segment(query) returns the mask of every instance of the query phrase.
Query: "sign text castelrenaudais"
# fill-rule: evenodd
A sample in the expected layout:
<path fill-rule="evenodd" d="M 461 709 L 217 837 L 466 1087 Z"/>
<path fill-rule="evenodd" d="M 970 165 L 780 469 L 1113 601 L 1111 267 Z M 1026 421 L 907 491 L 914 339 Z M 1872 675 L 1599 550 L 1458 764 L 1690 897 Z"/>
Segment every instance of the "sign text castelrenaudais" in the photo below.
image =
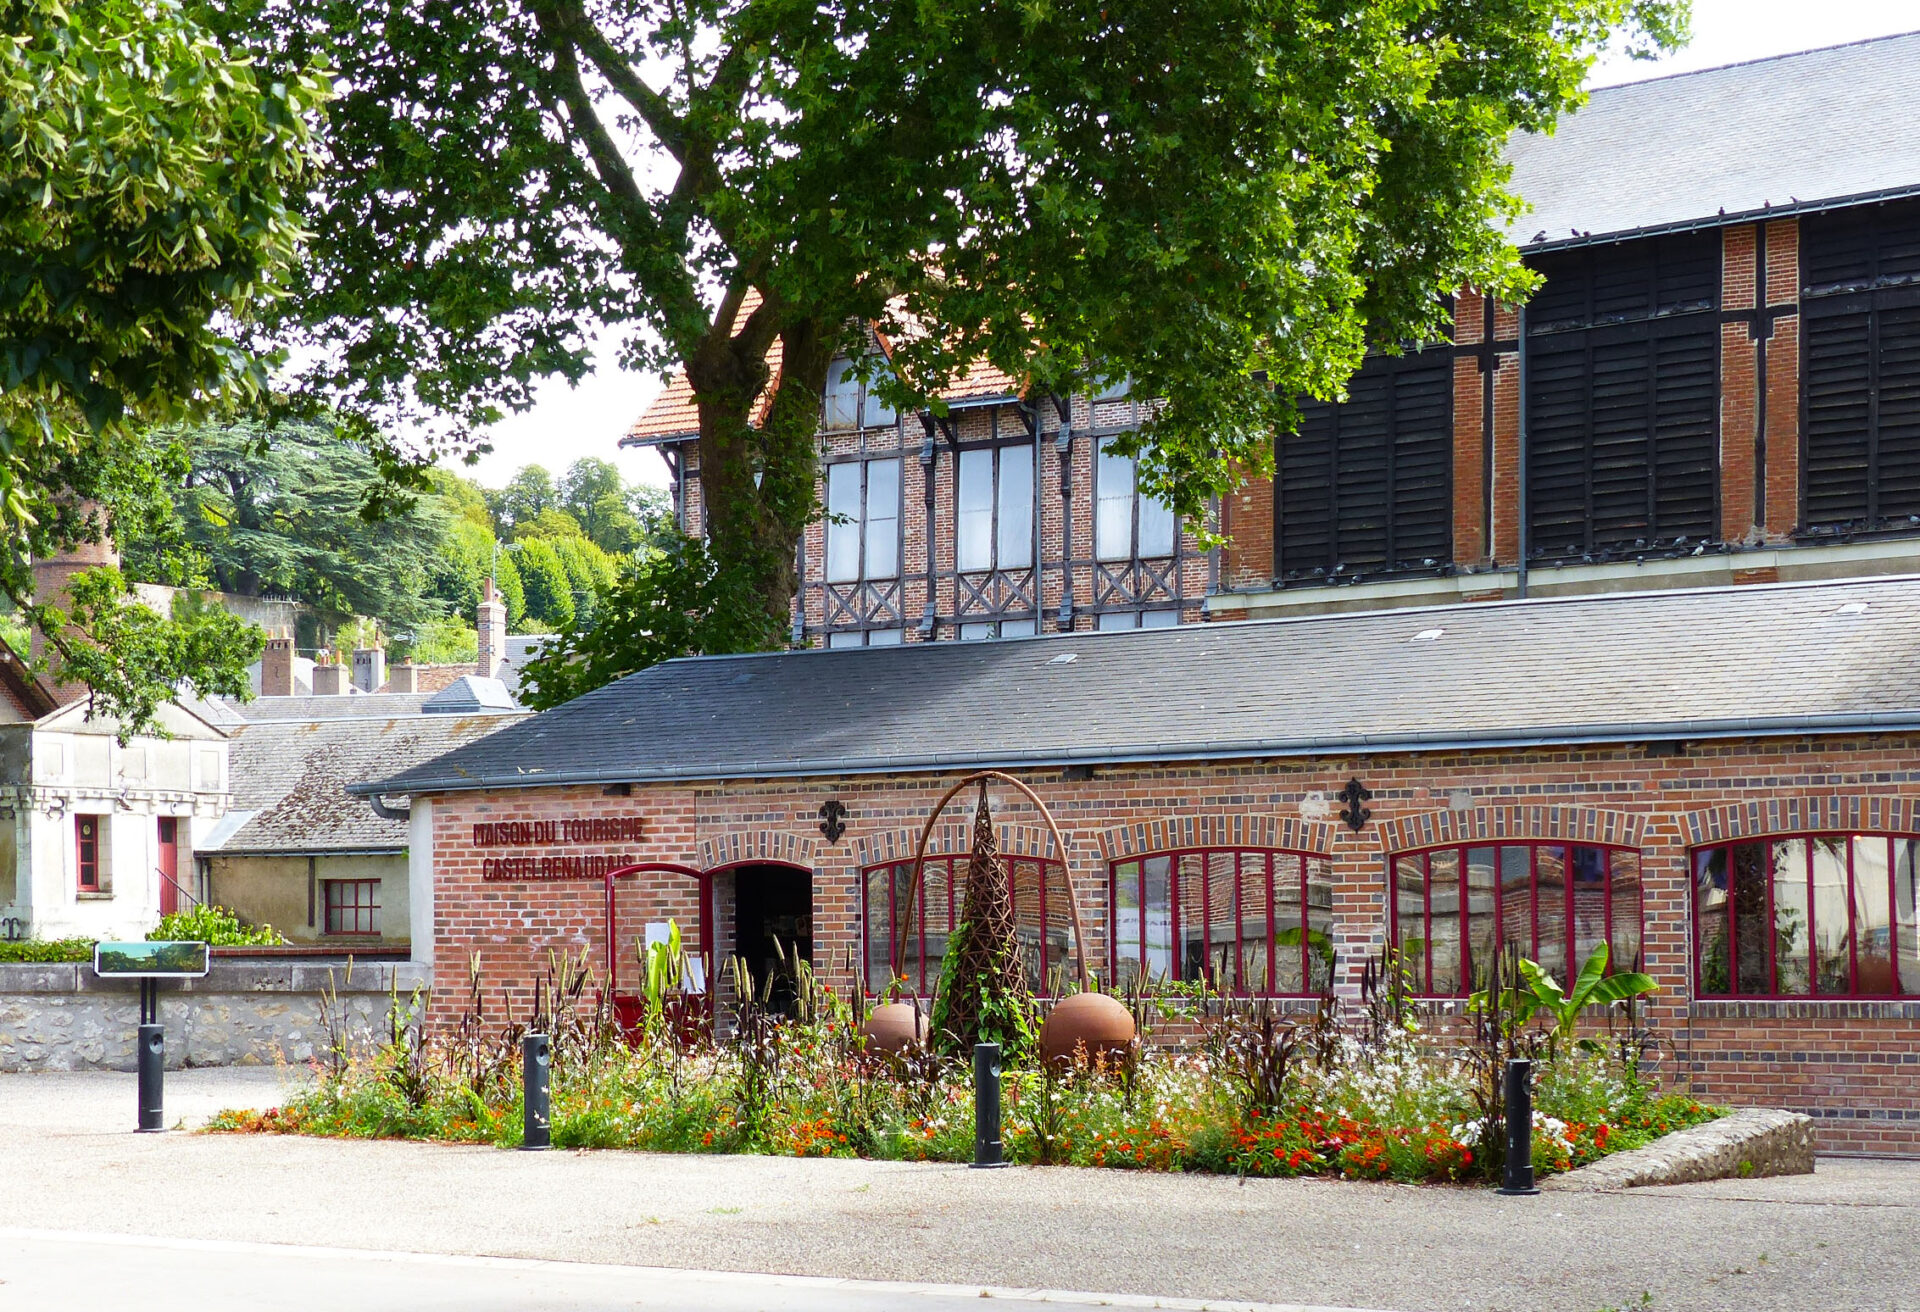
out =
<path fill-rule="evenodd" d="M 568 819 L 495 821 L 475 823 L 472 827 L 472 844 L 479 849 L 524 849 L 517 852 L 488 855 L 482 859 L 482 879 L 490 881 L 529 881 L 603 878 L 608 870 L 636 863 L 638 858 L 630 854 L 581 854 L 537 850 L 582 845 L 605 845 L 643 841 L 643 819 L 629 816 Z"/>

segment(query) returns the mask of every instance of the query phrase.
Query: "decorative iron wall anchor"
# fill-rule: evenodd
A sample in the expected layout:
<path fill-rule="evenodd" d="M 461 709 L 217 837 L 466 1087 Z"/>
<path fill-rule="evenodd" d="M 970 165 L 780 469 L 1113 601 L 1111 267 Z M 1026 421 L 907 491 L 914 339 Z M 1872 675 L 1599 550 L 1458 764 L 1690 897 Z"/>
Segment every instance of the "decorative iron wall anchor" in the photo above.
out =
<path fill-rule="evenodd" d="M 836 798 L 830 798 L 817 809 L 822 821 L 818 827 L 830 844 L 837 843 L 846 831 L 845 821 L 850 814 L 845 806 Z"/>
<path fill-rule="evenodd" d="M 1339 816 L 1353 832 L 1361 832 L 1371 815 L 1371 810 L 1363 806 L 1364 802 L 1371 799 L 1374 794 L 1356 778 L 1351 779 L 1336 797 L 1345 804 Z"/>

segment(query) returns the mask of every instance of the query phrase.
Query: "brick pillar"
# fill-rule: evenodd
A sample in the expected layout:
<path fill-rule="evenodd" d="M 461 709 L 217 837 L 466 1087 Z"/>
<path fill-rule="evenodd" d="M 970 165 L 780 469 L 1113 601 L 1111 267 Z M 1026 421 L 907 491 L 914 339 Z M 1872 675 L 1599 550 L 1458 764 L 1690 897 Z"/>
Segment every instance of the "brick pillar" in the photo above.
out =
<path fill-rule="evenodd" d="M 1511 565 L 1518 561 L 1519 534 L 1518 443 L 1519 402 L 1519 367 L 1516 353 L 1500 353 L 1494 377 L 1493 424 L 1492 539 L 1486 551 L 1493 563 Z M 1518 331 L 1518 312 L 1513 306 L 1497 305 L 1494 320 L 1495 342 L 1516 340 Z"/>
<path fill-rule="evenodd" d="M 477 609 L 478 655 L 477 672 L 481 678 L 496 678 L 506 655 L 506 607 L 500 598 L 493 579 L 489 577 L 484 583 L 482 598 Z"/>
<path fill-rule="evenodd" d="M 1480 359 L 1465 354 L 1455 357 L 1453 384 L 1453 469 L 1452 560 L 1463 566 L 1482 564 L 1490 558 L 1487 517 L 1485 402 L 1485 376 Z M 1453 338 L 1457 347 L 1480 346 L 1486 337 L 1486 297 L 1465 288 L 1455 298 Z"/>
<path fill-rule="evenodd" d="M 272 637 L 267 640 L 262 654 L 260 696 L 292 696 L 294 691 L 293 661 L 294 657 L 294 645 L 292 637 Z"/>
<path fill-rule="evenodd" d="M 1771 317 L 1772 333 L 1765 343 L 1767 372 L 1764 402 L 1767 421 L 1765 483 L 1765 529 L 1769 540 L 1785 541 L 1798 529 L 1800 516 L 1800 459 L 1801 321 L 1797 313 L 1800 284 L 1798 220 L 1773 220 L 1766 225 L 1766 307 L 1779 313 Z"/>
<path fill-rule="evenodd" d="M 1720 537 L 1729 543 L 1753 542 L 1758 536 L 1757 469 L 1759 433 L 1757 399 L 1758 351 L 1750 322 L 1736 318 L 1721 324 L 1720 404 Z M 1756 229 L 1751 225 L 1725 229 L 1723 235 L 1722 309 L 1727 312 L 1752 311 L 1756 304 Z"/>
<path fill-rule="evenodd" d="M 312 693 L 317 696 L 337 696 L 348 692 L 349 684 L 347 667 L 335 664 L 323 664 L 316 661 L 312 673 Z"/>

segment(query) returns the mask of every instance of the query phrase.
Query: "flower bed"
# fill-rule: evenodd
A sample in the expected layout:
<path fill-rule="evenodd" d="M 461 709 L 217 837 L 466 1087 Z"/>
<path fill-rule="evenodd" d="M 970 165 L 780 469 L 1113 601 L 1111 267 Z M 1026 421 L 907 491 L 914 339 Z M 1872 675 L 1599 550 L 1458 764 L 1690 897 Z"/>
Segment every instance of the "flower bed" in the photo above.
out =
<path fill-rule="evenodd" d="M 1011 1070 L 1004 1078 L 1006 1156 L 1018 1163 L 1267 1176 L 1319 1175 L 1371 1180 L 1456 1181 L 1490 1179 L 1501 1140 L 1487 1111 L 1488 1076 L 1499 1067 L 1465 1040 L 1426 1035 L 1405 1015 L 1343 1029 L 1328 1010 L 1309 1026 L 1277 1026 L 1253 1004 L 1195 1003 L 1205 1040 L 1192 1051 L 1170 1052 L 1139 1044 L 1117 1061 L 1079 1061 L 1067 1070 Z M 868 1049 L 853 1009 L 822 988 L 804 1021 L 755 1016 L 718 1044 L 688 1039 L 685 1025 L 657 1024 L 650 1039 L 629 1047 L 605 1017 L 567 1015 L 555 1034 L 551 1126 L 555 1147 L 965 1162 L 974 1152 L 971 1069 L 922 1048 L 891 1056 Z M 404 1023 L 373 1057 L 323 1061 L 317 1087 L 266 1113 L 225 1112 L 208 1127 L 215 1130 L 428 1139 L 514 1147 L 521 1137 L 516 1040 L 525 1027 L 502 1029 L 487 1039 L 473 1022 L 452 1037 L 423 1043 Z M 1685 1096 L 1663 1091 L 1641 1070 L 1642 1041 L 1631 1044 L 1537 1045 L 1535 1167 L 1541 1174 L 1563 1171 L 1721 1114 Z"/>

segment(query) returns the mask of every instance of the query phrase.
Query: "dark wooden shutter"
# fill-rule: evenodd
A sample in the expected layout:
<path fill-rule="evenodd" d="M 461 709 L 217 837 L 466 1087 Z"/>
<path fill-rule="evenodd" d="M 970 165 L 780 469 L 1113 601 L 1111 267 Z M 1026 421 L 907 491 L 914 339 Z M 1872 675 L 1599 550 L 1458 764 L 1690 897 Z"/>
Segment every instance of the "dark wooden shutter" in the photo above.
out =
<path fill-rule="evenodd" d="M 1530 557 L 1556 560 L 1663 547 L 1714 538 L 1717 532 L 1717 411 L 1719 236 L 1711 233 L 1643 240 L 1543 257 L 1535 263 L 1546 279 L 1528 307 L 1528 520 Z"/>
<path fill-rule="evenodd" d="M 1920 204 L 1902 201 L 1807 217 L 1801 228 L 1805 358 L 1803 368 L 1803 527 L 1814 534 L 1908 527 L 1920 522 Z"/>
<path fill-rule="evenodd" d="M 1439 347 L 1400 356 L 1371 355 L 1350 381 L 1346 403 L 1303 402 L 1300 429 L 1280 441 L 1276 464 L 1276 577 L 1285 582 L 1308 582 L 1434 569 L 1451 559 L 1452 352 Z"/>

